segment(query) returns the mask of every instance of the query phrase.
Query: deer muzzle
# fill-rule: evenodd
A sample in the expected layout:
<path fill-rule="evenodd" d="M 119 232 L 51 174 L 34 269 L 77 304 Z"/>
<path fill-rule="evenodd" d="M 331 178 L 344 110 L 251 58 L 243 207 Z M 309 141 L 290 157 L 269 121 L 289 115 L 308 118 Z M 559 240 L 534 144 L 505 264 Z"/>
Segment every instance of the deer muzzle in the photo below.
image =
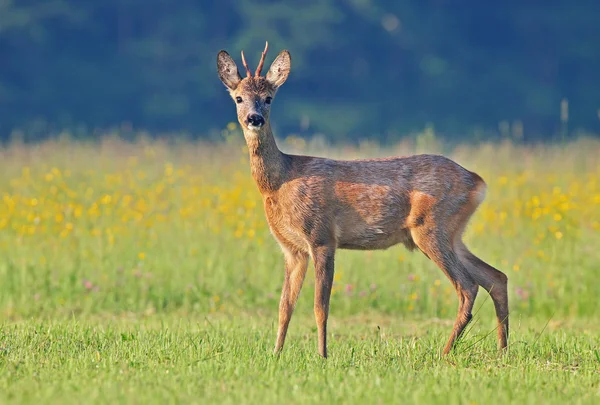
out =
<path fill-rule="evenodd" d="M 247 117 L 247 123 L 249 128 L 260 128 L 265 124 L 265 120 L 263 116 L 258 114 L 252 114 Z"/>

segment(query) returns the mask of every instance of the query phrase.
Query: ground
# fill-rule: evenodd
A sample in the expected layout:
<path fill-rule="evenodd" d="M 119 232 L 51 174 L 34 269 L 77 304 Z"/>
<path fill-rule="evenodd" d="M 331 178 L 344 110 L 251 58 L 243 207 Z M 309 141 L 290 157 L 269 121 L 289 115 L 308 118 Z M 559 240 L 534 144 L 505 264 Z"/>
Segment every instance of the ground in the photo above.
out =
<path fill-rule="evenodd" d="M 283 150 L 347 158 L 441 151 L 482 176 L 488 184 L 487 198 L 473 218 L 464 238 L 474 253 L 509 275 L 511 328 L 509 350 L 503 354 L 497 350 L 493 305 L 484 290 L 475 303 L 474 320 L 452 354 L 443 358 L 440 352 L 448 337 L 457 308 L 456 294 L 439 269 L 422 255 L 397 247 L 378 252 L 338 252 L 329 331 L 329 360 L 319 358 L 312 309 L 314 278 L 310 267 L 284 350 L 279 357 L 272 354 L 276 334 L 278 297 L 283 277 L 283 256 L 266 227 L 259 194 L 252 182 L 240 132 L 231 124 L 221 145 L 184 141 L 171 143 L 141 138 L 132 143 L 109 137 L 96 143 L 60 139 L 36 145 L 11 144 L 0 150 L 0 281 L 0 403 L 403 403 L 481 404 L 530 403 L 597 403 L 600 399 L 600 316 L 597 311 L 600 228 L 600 141 L 584 139 L 564 145 L 519 146 L 511 142 L 445 147 L 418 139 L 383 148 L 367 144 L 357 147 L 316 148 L 297 139 L 279 140 Z"/>

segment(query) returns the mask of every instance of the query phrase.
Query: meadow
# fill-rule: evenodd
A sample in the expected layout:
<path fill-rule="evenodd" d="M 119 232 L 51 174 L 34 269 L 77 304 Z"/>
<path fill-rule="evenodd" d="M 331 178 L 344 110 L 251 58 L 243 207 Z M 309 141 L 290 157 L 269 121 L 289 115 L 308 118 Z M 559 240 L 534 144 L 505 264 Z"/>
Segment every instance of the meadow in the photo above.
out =
<path fill-rule="evenodd" d="M 429 152 L 446 154 L 483 177 L 488 184 L 487 198 L 473 218 L 464 238 L 475 254 L 508 274 L 512 326 L 508 353 L 497 352 L 492 302 L 484 291 L 479 294 L 472 323 L 452 354 L 442 358 L 441 353 L 458 307 L 455 292 L 440 270 L 420 253 L 409 254 L 402 246 L 376 252 L 338 252 L 330 319 L 329 360 L 318 358 L 312 307 L 314 278 L 310 267 L 282 356 L 273 356 L 279 294 L 283 277 L 283 257 L 264 220 L 261 198 L 250 175 L 244 140 L 234 124 L 229 124 L 220 143 L 181 140 L 169 141 L 142 137 L 130 142 L 110 134 L 96 141 L 77 141 L 63 137 L 33 145 L 14 142 L 0 150 L 0 403 L 363 403 L 394 403 L 493 404 L 498 403 L 589 404 L 600 401 L 600 314 L 598 310 L 600 247 L 600 141 L 588 138 L 552 145 L 519 145 L 510 141 L 449 146 L 427 134 L 386 147 L 369 142 L 335 147 L 291 137 L 278 141 L 283 151 L 339 158 L 374 157 Z"/>

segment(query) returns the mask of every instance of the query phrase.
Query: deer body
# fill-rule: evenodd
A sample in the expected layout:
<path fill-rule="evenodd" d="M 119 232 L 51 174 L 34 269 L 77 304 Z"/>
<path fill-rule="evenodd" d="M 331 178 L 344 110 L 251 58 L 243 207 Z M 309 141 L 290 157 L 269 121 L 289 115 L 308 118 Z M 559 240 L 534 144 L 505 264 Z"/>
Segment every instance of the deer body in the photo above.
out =
<path fill-rule="evenodd" d="M 462 242 L 462 234 L 470 217 L 484 198 L 486 186 L 481 177 L 443 156 L 429 155 L 346 161 L 281 153 L 276 144 L 269 121 L 269 106 L 278 88 L 286 79 L 290 69 L 290 55 L 284 50 L 276 59 L 265 77 L 259 76 L 267 48 L 253 77 L 242 56 L 249 77 L 242 79 L 231 57 L 224 51 L 220 52 L 217 60 L 219 75 L 238 105 L 238 117 L 249 149 L 251 173 L 263 198 L 265 214 L 271 231 L 283 250 L 286 268 L 279 309 L 279 324 L 275 352 L 282 350 L 291 316 L 306 274 L 309 256 L 314 262 L 316 279 L 314 308 L 318 329 L 319 354 L 327 358 L 326 329 L 334 270 L 335 253 L 337 249 L 377 250 L 403 243 L 410 251 L 417 248 L 438 265 L 455 287 L 459 298 L 459 310 L 453 331 L 443 353 L 448 353 L 470 320 L 473 305 L 480 285 L 490 293 L 496 307 L 499 347 L 506 348 L 508 333 L 507 279 L 504 274 L 473 255 Z"/>
<path fill-rule="evenodd" d="M 385 249 L 400 243 L 412 250 L 416 247 L 411 235 L 411 230 L 425 225 L 425 221 L 433 218 L 434 207 L 442 216 L 461 209 L 465 203 L 472 200 L 477 203 L 482 200 L 485 186 L 479 177 L 442 156 L 424 155 L 387 159 L 344 161 L 282 154 L 287 172 L 278 188 L 263 194 L 267 220 L 278 241 L 287 248 L 309 252 L 310 246 L 321 241 L 331 241 L 337 248 L 365 250 Z M 436 179 L 440 171 L 454 180 L 447 183 L 441 189 Z M 259 169 L 253 167 L 253 172 L 257 173 Z M 258 185 L 260 176 L 255 176 Z"/>

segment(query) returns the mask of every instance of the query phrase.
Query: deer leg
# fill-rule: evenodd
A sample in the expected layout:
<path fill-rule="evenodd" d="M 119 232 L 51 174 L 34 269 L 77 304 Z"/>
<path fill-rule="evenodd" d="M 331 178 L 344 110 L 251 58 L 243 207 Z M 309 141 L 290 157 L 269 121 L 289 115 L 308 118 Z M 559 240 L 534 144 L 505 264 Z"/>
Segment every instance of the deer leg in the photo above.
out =
<path fill-rule="evenodd" d="M 322 357 L 327 358 L 327 345 L 326 341 L 327 329 L 327 324 L 330 300 L 334 274 L 334 264 L 335 248 L 327 246 L 321 246 L 313 249 L 313 259 L 315 267 L 315 283 L 314 310 L 318 331 L 318 349 L 319 353 Z"/>
<path fill-rule="evenodd" d="M 279 323 L 275 348 L 273 353 L 279 353 L 283 348 L 289 324 L 306 274 L 308 261 L 308 254 L 301 252 L 285 253 L 285 275 L 279 306 Z"/>
<path fill-rule="evenodd" d="M 459 305 L 457 317 L 450 337 L 442 353 L 446 355 L 451 351 L 456 341 L 462 334 L 465 328 L 472 319 L 472 311 L 479 287 L 473 281 L 466 282 L 458 281 L 460 282 L 453 282 L 459 299 Z"/>
<path fill-rule="evenodd" d="M 451 335 L 443 351 L 445 355 L 449 353 L 455 342 L 461 335 L 465 328 L 472 318 L 472 311 L 478 291 L 478 285 L 469 274 L 468 271 L 452 248 L 450 243 L 441 238 L 436 236 L 434 229 L 420 228 L 416 228 L 411 231 L 413 239 L 416 244 L 425 254 L 429 258 L 444 272 L 455 288 L 458 296 L 459 302 L 458 311 Z"/>
<path fill-rule="evenodd" d="M 475 282 L 489 292 L 494 303 L 498 325 L 498 345 L 500 349 L 506 348 L 508 339 L 509 329 L 509 316 L 507 276 L 502 272 L 489 265 L 470 252 L 461 241 L 459 252 L 460 259 L 464 263 Z"/>

